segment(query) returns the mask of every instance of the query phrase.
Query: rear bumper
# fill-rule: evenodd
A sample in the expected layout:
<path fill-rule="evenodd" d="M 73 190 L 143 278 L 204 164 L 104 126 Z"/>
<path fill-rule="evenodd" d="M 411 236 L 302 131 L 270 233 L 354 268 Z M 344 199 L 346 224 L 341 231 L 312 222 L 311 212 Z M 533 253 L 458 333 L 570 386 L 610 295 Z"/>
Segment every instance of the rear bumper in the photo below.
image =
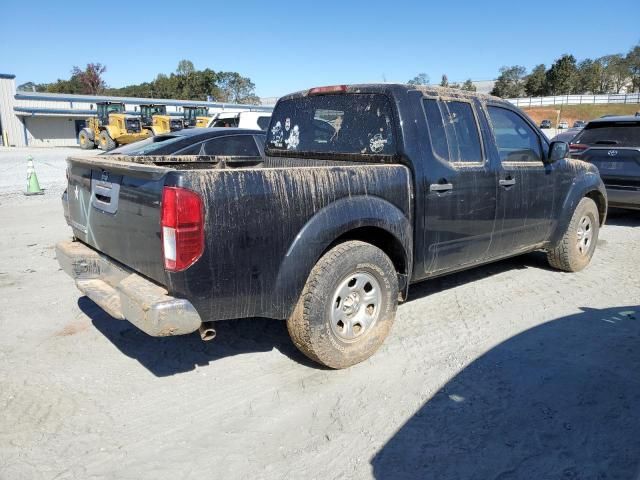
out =
<path fill-rule="evenodd" d="M 186 334 L 197 331 L 202 322 L 200 316 L 189 301 L 169 296 L 166 289 L 150 281 L 84 244 L 76 241 L 65 241 L 56 244 L 56 255 L 61 268 L 75 280 L 77 288 L 114 318 L 127 320 L 149 335 L 158 337 Z"/>
<path fill-rule="evenodd" d="M 609 206 L 623 208 L 640 209 L 640 190 L 638 190 L 627 188 L 618 188 L 607 186 L 606 188 Z"/>

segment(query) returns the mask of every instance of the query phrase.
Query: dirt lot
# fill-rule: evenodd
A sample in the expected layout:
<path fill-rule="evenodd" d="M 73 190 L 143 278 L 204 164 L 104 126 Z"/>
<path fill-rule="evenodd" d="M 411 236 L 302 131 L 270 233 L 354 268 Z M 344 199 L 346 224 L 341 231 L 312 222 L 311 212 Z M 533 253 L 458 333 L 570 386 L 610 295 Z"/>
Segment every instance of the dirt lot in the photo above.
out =
<path fill-rule="evenodd" d="M 260 319 L 219 322 L 217 340 L 204 344 L 197 335 L 165 339 L 152 339 L 128 324 L 110 318 L 76 290 L 71 280 L 58 269 L 52 246 L 68 236 L 57 192 L 30 198 L 6 192 L 0 199 L 0 479 L 37 479 L 370 478 L 558 479 L 639 478 L 640 472 L 640 260 L 640 215 L 615 213 L 603 231 L 593 264 L 580 274 L 565 274 L 548 269 L 543 255 L 533 254 L 414 286 L 408 303 L 401 306 L 390 338 L 373 358 L 346 371 L 330 371 L 309 363 L 290 343 L 284 323 Z"/>

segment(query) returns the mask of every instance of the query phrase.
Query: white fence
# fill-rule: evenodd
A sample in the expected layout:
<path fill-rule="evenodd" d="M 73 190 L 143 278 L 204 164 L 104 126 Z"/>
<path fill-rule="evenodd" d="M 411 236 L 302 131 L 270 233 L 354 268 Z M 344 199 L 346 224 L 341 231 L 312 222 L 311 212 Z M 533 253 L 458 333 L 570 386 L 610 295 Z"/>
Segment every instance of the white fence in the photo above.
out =
<path fill-rule="evenodd" d="M 612 94 L 590 95 L 566 95 L 539 97 L 535 97 L 508 99 L 508 101 L 519 107 L 533 107 L 542 106 L 565 105 L 588 104 L 636 104 L 640 103 L 640 93 L 632 93 L 628 94 Z"/>

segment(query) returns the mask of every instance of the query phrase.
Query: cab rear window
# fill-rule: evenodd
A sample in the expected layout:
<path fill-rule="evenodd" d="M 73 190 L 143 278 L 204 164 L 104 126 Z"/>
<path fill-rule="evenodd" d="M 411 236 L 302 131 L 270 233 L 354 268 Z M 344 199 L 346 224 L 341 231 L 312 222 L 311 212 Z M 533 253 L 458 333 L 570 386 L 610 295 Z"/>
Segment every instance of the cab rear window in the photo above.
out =
<path fill-rule="evenodd" d="M 396 144 L 391 106 L 387 97 L 380 94 L 342 94 L 303 97 L 279 102 L 273 113 L 266 143 L 267 149 L 274 152 L 280 151 L 292 154 L 313 153 L 376 155 L 392 155 L 396 153 Z"/>

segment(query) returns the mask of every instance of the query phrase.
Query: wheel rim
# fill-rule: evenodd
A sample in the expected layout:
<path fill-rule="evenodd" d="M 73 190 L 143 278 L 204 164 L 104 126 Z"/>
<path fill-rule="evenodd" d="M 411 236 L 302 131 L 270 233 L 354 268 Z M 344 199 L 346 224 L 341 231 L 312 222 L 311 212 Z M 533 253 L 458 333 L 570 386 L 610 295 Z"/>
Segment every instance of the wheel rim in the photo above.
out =
<path fill-rule="evenodd" d="M 590 216 L 584 215 L 580 220 L 578 224 L 577 233 L 577 243 L 578 251 L 583 255 L 587 255 L 589 251 L 593 238 L 593 224 L 592 220 Z"/>
<path fill-rule="evenodd" d="M 330 326 L 333 333 L 340 339 L 346 342 L 353 342 L 358 340 L 370 331 L 378 319 L 382 298 L 380 284 L 374 276 L 366 272 L 356 272 L 346 277 L 338 286 L 332 297 Z"/>

